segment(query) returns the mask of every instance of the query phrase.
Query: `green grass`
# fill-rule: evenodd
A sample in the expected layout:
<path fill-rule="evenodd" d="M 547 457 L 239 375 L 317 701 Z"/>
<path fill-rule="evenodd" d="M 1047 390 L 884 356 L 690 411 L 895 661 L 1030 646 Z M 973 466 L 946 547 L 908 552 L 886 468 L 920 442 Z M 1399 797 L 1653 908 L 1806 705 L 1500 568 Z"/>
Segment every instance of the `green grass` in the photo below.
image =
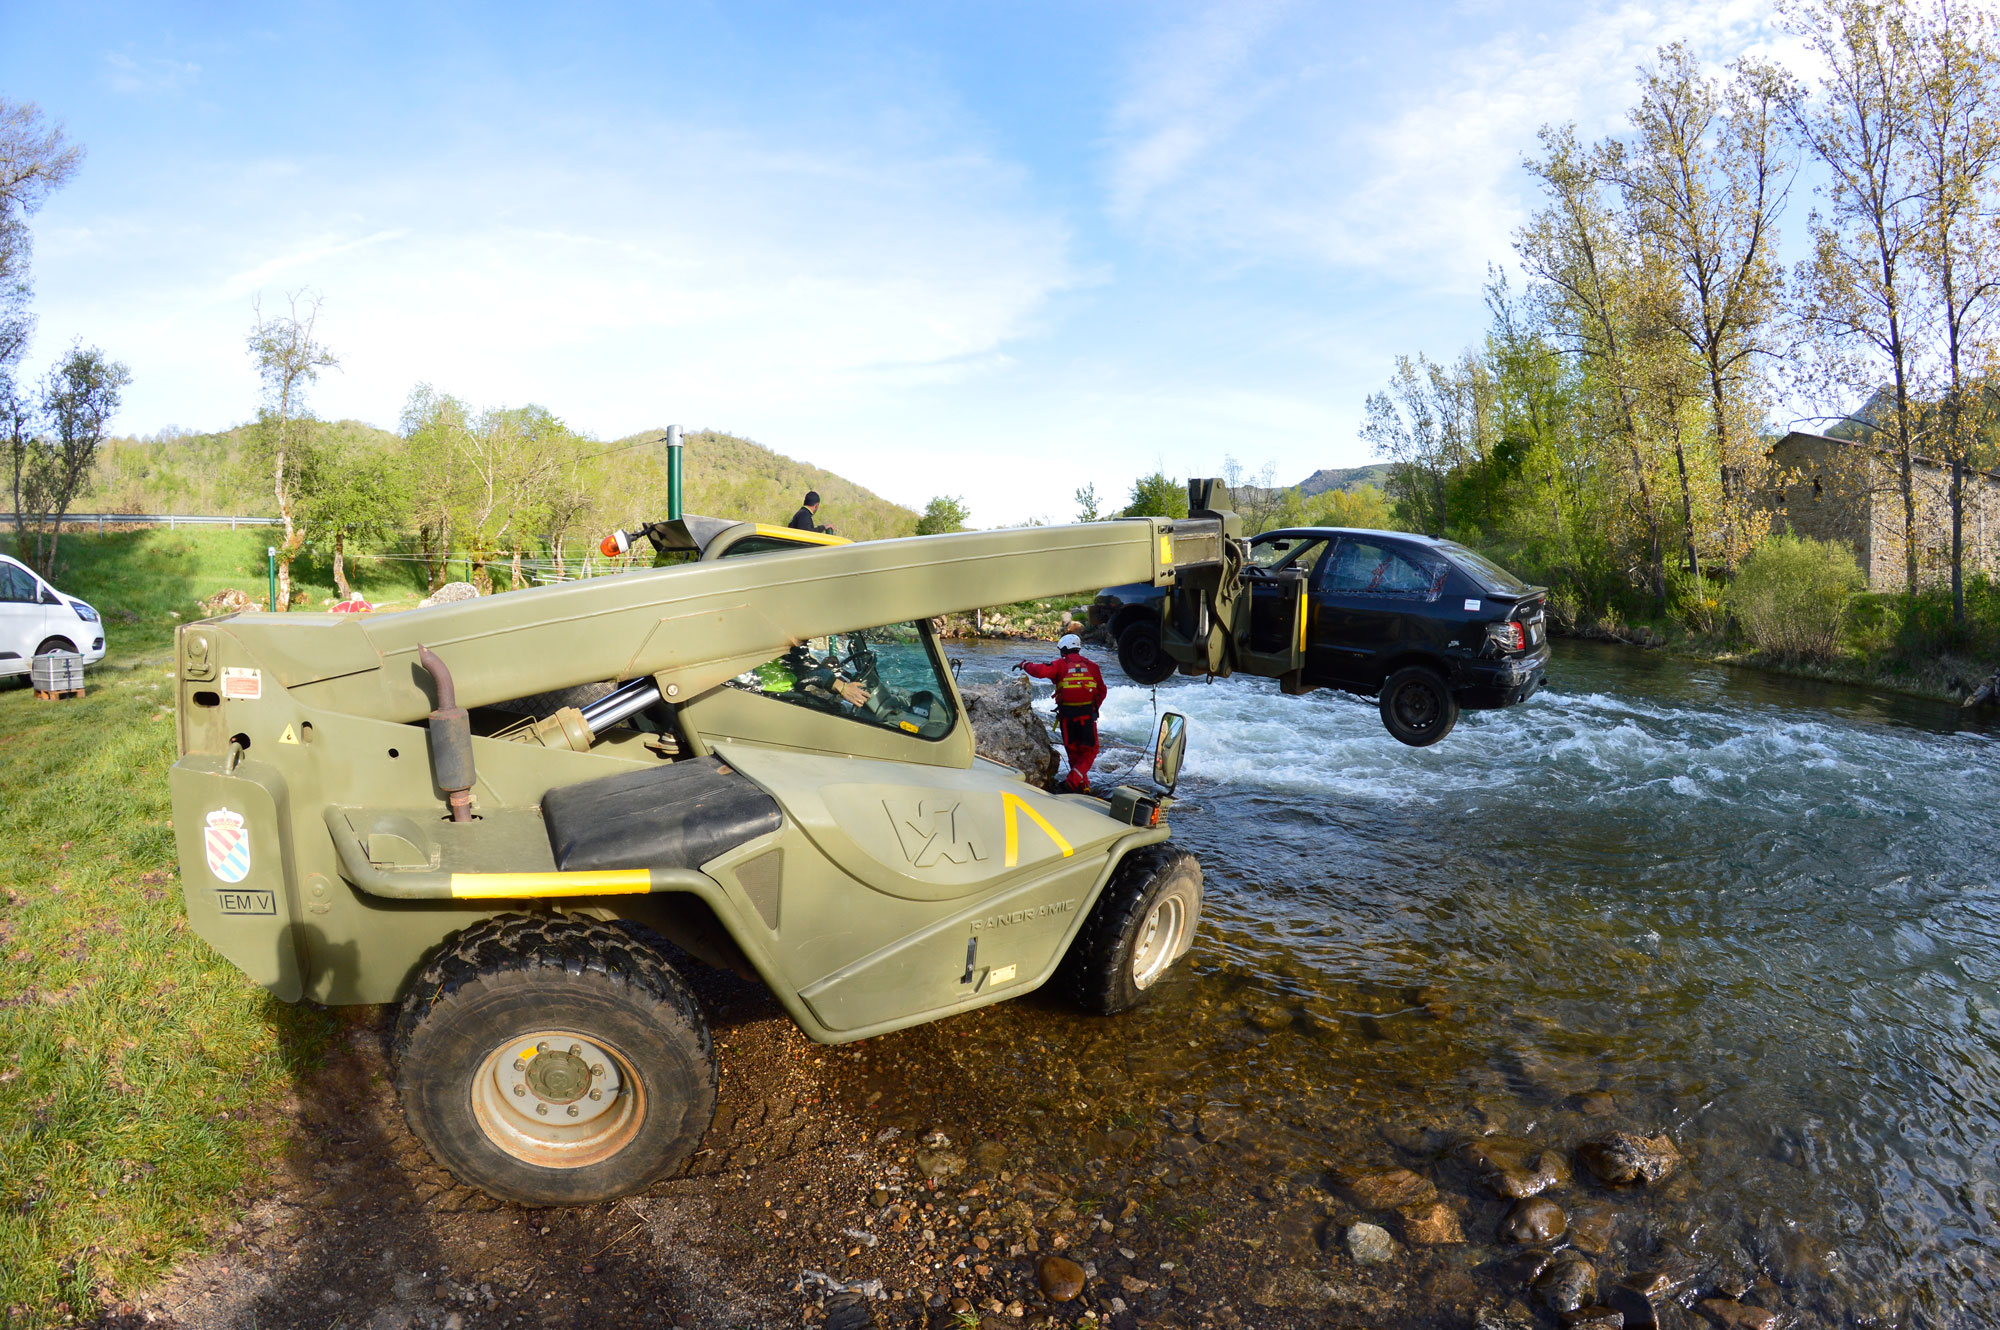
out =
<path fill-rule="evenodd" d="M 19 682 L 0 685 L 0 1050 L 0 1324 L 32 1327 L 86 1314 L 108 1295 L 145 1281 L 206 1242 L 274 1161 L 284 1133 L 278 1112 L 298 1073 L 316 1059 L 334 1024 L 325 1013 L 274 1003 L 186 929 L 175 864 L 166 772 L 175 758 L 167 650 L 175 612 L 191 618 L 198 597 L 241 580 L 242 566 L 263 547 L 256 533 L 207 532 L 65 539 L 61 586 L 106 610 L 112 656 L 89 674 L 85 699 L 45 703 Z"/>

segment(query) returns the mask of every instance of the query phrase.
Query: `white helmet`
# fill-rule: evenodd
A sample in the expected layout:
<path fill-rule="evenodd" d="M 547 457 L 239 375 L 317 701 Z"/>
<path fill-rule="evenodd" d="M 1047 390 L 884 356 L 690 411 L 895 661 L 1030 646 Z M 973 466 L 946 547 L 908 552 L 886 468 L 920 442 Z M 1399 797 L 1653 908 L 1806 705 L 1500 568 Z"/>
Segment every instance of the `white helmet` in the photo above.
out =
<path fill-rule="evenodd" d="M 1080 651 L 1082 644 L 1080 637 L 1074 633 L 1067 633 L 1060 638 L 1057 645 L 1060 651 Z"/>

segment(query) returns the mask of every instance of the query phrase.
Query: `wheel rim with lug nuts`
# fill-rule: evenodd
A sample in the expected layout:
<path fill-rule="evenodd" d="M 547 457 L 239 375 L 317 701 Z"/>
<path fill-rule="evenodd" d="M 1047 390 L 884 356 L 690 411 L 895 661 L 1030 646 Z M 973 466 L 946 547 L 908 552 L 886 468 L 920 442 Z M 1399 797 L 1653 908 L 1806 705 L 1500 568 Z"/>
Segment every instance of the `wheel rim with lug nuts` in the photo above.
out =
<path fill-rule="evenodd" d="M 577 1168 L 603 1161 L 630 1143 L 644 1117 L 644 1091 L 628 1062 L 615 1051 L 585 1036 L 561 1031 L 528 1032 L 490 1051 L 475 1073 L 472 1096 L 475 1118 L 493 1144 L 516 1158 L 545 1168 Z"/>
<path fill-rule="evenodd" d="M 1132 973 L 1135 987 L 1144 991 L 1161 976 L 1179 953 L 1181 940 L 1187 924 L 1187 909 L 1180 895 L 1176 891 L 1161 898 L 1146 919 L 1133 954 Z"/>

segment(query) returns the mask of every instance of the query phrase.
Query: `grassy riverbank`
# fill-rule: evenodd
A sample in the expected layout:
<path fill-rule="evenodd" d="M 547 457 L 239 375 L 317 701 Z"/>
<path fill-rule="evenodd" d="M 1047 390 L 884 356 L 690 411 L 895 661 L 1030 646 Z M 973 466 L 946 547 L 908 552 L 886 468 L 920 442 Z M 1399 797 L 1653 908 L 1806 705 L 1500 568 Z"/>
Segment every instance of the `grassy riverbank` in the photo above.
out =
<path fill-rule="evenodd" d="M 1776 675 L 1849 684 L 1959 703 L 2000 666 L 2000 593 L 1982 577 L 1970 588 L 1967 624 L 1962 628 L 1951 625 L 1948 607 L 1936 592 L 1913 597 L 1891 593 L 1863 593 L 1851 597 L 1834 652 L 1820 658 L 1761 651 L 1731 631 L 1718 612 L 1717 631 L 1703 631 L 1679 619 L 1599 620 L 1554 631 L 1571 636 L 1665 650 L 1693 660 L 1753 668 Z"/>
<path fill-rule="evenodd" d="M 199 597 L 234 583 L 256 535 L 158 533 L 65 541 L 63 586 L 105 610 L 112 656 L 90 672 L 88 697 L 42 702 L 22 683 L 0 684 L 0 805 L 0 1172 L 0 1324 L 34 1327 L 89 1313 L 103 1298 L 158 1274 L 232 1216 L 278 1148 L 277 1113 L 298 1070 L 315 1059 L 332 1023 L 325 1015 L 274 1003 L 187 931 L 180 902 L 166 776 L 175 754 L 169 643 L 176 615 L 194 617 Z"/>

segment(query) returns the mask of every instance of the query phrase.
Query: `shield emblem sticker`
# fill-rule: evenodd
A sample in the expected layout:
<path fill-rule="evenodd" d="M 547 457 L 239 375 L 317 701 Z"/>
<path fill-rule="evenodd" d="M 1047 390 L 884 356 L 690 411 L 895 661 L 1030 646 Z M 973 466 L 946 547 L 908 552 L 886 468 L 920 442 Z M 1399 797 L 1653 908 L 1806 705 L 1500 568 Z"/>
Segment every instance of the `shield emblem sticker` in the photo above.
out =
<path fill-rule="evenodd" d="M 205 838 L 207 864 L 212 873 L 221 881 L 232 884 L 242 882 L 248 874 L 251 863 L 249 834 L 241 815 L 226 809 L 210 812 L 206 819 Z"/>

